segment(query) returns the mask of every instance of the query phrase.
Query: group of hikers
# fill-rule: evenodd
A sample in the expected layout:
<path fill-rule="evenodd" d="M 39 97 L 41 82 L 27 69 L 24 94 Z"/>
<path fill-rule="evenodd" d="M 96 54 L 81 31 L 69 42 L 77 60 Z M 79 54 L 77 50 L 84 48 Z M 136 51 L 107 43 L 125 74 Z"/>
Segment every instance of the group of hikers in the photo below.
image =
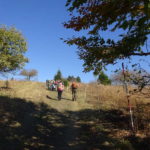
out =
<path fill-rule="evenodd" d="M 46 80 L 46 85 L 48 89 L 48 90 L 55 91 L 58 83 L 60 81 L 50 80 Z"/>
<path fill-rule="evenodd" d="M 48 88 L 48 89 L 53 91 L 56 90 L 58 94 L 58 100 L 61 100 L 62 98 L 62 94 L 64 90 L 64 84 L 61 80 L 55 81 L 54 80 L 48 81 L 47 79 L 46 84 Z M 77 100 L 77 90 L 79 86 L 74 80 L 71 84 L 70 89 L 71 87 L 72 96 L 72 100 L 75 101 Z"/>

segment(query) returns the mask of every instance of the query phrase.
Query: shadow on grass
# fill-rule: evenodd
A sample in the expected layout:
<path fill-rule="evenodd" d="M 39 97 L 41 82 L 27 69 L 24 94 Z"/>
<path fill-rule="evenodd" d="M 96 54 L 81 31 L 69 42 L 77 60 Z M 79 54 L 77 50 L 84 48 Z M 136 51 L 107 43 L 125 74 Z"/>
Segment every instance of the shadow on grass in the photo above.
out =
<path fill-rule="evenodd" d="M 13 88 L 7 87 L 0 87 L 0 90 L 11 90 Z"/>
<path fill-rule="evenodd" d="M 72 99 L 67 99 L 69 98 L 62 97 L 63 100 L 72 101 Z"/>
<path fill-rule="evenodd" d="M 57 100 L 58 102 L 58 99 L 54 98 L 51 97 L 47 95 L 46 98 L 53 100 Z"/>
<path fill-rule="evenodd" d="M 57 100 L 58 102 L 58 99 L 50 97 L 51 96 L 46 95 L 46 98 L 53 100 Z M 69 98 L 62 97 L 61 99 L 63 100 L 72 101 L 72 99 L 67 99 Z"/>
<path fill-rule="evenodd" d="M 109 136 L 110 132 L 110 129 L 119 128 L 121 129 L 121 127 L 117 125 L 116 120 L 118 116 L 119 118 L 121 112 L 117 112 L 101 111 L 101 112 L 93 110 L 86 110 L 75 112 L 69 112 L 61 113 L 43 103 L 36 104 L 31 102 L 29 102 L 23 99 L 19 99 L 0 96 L 0 150 L 111 150 L 115 149 L 114 145 L 119 142 L 118 139 Z M 91 128 L 93 125 L 95 126 L 97 122 L 98 124 L 99 133 Z M 111 112 L 115 119 L 109 117 Z M 102 126 L 101 124 L 106 122 L 107 124 L 106 126 Z M 90 122 L 92 121 L 94 124 L 91 125 Z"/>

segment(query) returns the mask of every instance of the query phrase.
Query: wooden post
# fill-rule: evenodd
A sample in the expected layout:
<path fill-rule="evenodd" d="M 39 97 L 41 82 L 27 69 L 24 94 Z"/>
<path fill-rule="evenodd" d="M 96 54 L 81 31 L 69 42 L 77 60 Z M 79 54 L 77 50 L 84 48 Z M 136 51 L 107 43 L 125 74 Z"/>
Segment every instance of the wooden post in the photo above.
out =
<path fill-rule="evenodd" d="M 128 103 L 129 110 L 131 123 L 132 130 L 134 131 L 134 125 L 133 116 L 132 107 L 130 101 L 128 89 L 126 81 L 126 76 L 124 67 L 124 63 L 122 63 L 122 70 L 124 78 L 124 86 L 125 90 Z"/>

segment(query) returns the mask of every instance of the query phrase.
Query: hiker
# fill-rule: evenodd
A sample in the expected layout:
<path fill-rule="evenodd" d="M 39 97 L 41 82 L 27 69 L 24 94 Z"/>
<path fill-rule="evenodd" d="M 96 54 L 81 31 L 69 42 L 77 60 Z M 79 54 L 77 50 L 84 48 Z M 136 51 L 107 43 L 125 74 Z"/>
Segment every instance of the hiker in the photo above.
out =
<path fill-rule="evenodd" d="M 46 80 L 46 86 L 49 91 L 50 88 L 50 81 L 48 80 Z"/>
<path fill-rule="evenodd" d="M 76 101 L 77 97 L 77 92 L 78 84 L 76 82 L 72 82 L 71 86 L 72 94 L 72 100 L 75 101 Z"/>
<path fill-rule="evenodd" d="M 61 100 L 62 96 L 62 93 L 64 89 L 64 85 L 63 85 L 62 81 L 59 81 L 59 83 L 57 85 L 58 98 L 58 100 Z"/>
<path fill-rule="evenodd" d="M 53 82 L 51 89 L 52 87 L 52 91 L 56 90 L 54 89 L 56 88 L 54 83 Z"/>

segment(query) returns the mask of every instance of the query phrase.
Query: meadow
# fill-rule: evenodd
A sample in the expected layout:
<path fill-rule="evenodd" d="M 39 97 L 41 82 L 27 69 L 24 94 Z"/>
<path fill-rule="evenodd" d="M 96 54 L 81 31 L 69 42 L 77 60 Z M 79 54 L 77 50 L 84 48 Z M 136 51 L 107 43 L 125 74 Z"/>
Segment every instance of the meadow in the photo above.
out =
<path fill-rule="evenodd" d="M 57 100 L 57 92 L 47 90 L 45 83 L 24 81 L 17 81 L 13 80 L 8 82 L 6 87 L 6 81 L 0 81 L 0 127 L 1 125 L 0 131 L 1 135 L 0 140 L 0 149 L 3 150 L 48 150 L 121 150 L 150 150 L 150 104 L 149 89 L 147 88 L 142 91 L 142 93 L 132 93 L 128 96 L 131 101 L 134 121 L 134 132 L 131 127 L 129 109 L 128 107 L 127 96 L 122 86 L 109 86 L 99 85 L 95 83 L 81 84 L 78 90 L 78 97 L 76 102 L 72 102 L 71 92 L 68 86 L 63 93 L 63 99 L 60 101 Z M 131 91 L 136 87 L 129 87 L 130 92 Z"/>

